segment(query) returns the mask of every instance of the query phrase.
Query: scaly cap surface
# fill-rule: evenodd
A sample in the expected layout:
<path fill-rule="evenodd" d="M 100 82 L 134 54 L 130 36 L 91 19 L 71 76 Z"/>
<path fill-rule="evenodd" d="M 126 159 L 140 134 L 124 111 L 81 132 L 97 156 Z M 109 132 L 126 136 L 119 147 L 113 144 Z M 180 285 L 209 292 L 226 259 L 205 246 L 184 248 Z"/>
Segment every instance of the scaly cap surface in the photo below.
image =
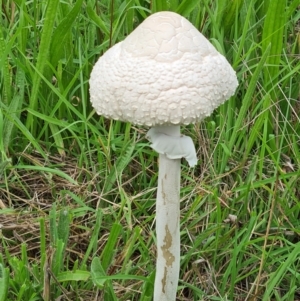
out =
<path fill-rule="evenodd" d="M 147 126 L 162 125 L 189 124 L 203 119 L 211 114 L 213 110 L 233 95 L 238 84 L 235 72 L 227 61 L 201 33 L 187 20 L 178 14 L 171 12 L 159 12 L 150 16 L 143 22 L 123 41 L 115 45 L 104 54 L 95 65 L 92 71 L 90 81 L 90 95 L 92 104 L 98 114 L 111 119 L 119 120 Z"/>

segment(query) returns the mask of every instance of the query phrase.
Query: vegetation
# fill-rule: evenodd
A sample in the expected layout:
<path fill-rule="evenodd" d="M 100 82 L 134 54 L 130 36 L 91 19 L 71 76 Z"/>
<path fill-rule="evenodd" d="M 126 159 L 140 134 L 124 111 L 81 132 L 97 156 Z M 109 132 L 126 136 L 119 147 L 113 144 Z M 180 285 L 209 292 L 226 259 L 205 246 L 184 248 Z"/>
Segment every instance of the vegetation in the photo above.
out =
<path fill-rule="evenodd" d="M 240 83 L 236 95 L 203 122 L 182 129 L 195 140 L 199 161 L 193 170 L 182 160 L 181 273 L 177 300 L 300 300 L 300 294 L 300 132 L 300 62 L 300 0 L 168 0 L 80 0 L 50 1 L 0 0 L 2 9 L 0 31 L 0 273 L 0 301 L 69 300 L 151 300 L 156 256 L 154 231 L 157 170 L 157 154 L 151 150 L 145 138 L 146 129 L 98 117 L 89 104 L 88 81 L 93 64 L 110 46 L 125 38 L 151 12 L 166 10 L 176 11 L 189 19 L 233 65 Z"/>

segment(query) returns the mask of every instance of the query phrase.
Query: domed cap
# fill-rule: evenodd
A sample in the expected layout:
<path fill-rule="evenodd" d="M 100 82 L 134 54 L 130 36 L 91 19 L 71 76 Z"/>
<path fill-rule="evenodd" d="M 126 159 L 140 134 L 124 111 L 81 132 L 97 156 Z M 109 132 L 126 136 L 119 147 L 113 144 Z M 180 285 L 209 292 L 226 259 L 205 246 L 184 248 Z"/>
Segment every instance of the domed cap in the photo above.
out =
<path fill-rule="evenodd" d="M 104 54 L 95 65 L 92 71 L 90 81 L 90 95 L 92 104 L 98 114 L 111 119 L 119 120 L 147 126 L 189 124 L 203 119 L 211 114 L 213 110 L 234 94 L 238 84 L 235 72 L 227 61 L 201 33 L 187 20 L 178 14 L 171 12 L 159 12 L 150 16 L 143 22 L 123 41 L 115 45 Z"/>

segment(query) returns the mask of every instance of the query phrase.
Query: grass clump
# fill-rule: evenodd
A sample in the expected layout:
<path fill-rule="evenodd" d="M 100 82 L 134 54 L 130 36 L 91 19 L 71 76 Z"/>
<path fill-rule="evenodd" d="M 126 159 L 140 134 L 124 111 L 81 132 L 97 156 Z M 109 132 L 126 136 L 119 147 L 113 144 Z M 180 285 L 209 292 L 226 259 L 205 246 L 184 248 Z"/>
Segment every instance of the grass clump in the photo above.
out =
<path fill-rule="evenodd" d="M 144 137 L 145 129 L 97 117 L 89 105 L 88 81 L 91 68 L 100 55 L 112 45 L 126 37 L 149 13 L 164 10 L 172 10 L 188 18 L 234 66 L 240 83 L 237 93 L 204 122 L 183 129 L 195 140 L 199 163 L 192 171 L 183 161 L 181 226 L 182 254 L 178 300 L 300 300 L 299 260 L 300 168 L 300 127 L 299 0 L 271 1 L 206 1 L 180 0 L 160 1 L 127 0 L 103 1 L 38 1 L 1 1 L 0 48 L 0 263 L 0 300 L 139 300 L 145 301 L 152 299 L 155 262 L 154 212 L 157 163 L 156 157 Z"/>

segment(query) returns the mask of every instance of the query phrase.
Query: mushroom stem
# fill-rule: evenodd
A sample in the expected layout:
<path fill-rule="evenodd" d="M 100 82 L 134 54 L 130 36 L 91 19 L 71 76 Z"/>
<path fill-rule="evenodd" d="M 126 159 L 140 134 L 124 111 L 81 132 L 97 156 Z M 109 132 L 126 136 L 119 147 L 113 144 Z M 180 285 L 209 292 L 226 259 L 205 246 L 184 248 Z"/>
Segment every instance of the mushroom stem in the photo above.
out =
<path fill-rule="evenodd" d="M 159 154 L 159 166 L 158 185 L 156 207 L 156 224 L 157 246 L 157 255 L 156 274 L 154 292 L 154 301 L 175 301 L 179 278 L 180 256 L 180 175 L 181 159 L 169 159 L 165 154 Z M 162 126 L 156 128 L 161 133 L 176 137 L 180 137 L 180 126 Z"/>

